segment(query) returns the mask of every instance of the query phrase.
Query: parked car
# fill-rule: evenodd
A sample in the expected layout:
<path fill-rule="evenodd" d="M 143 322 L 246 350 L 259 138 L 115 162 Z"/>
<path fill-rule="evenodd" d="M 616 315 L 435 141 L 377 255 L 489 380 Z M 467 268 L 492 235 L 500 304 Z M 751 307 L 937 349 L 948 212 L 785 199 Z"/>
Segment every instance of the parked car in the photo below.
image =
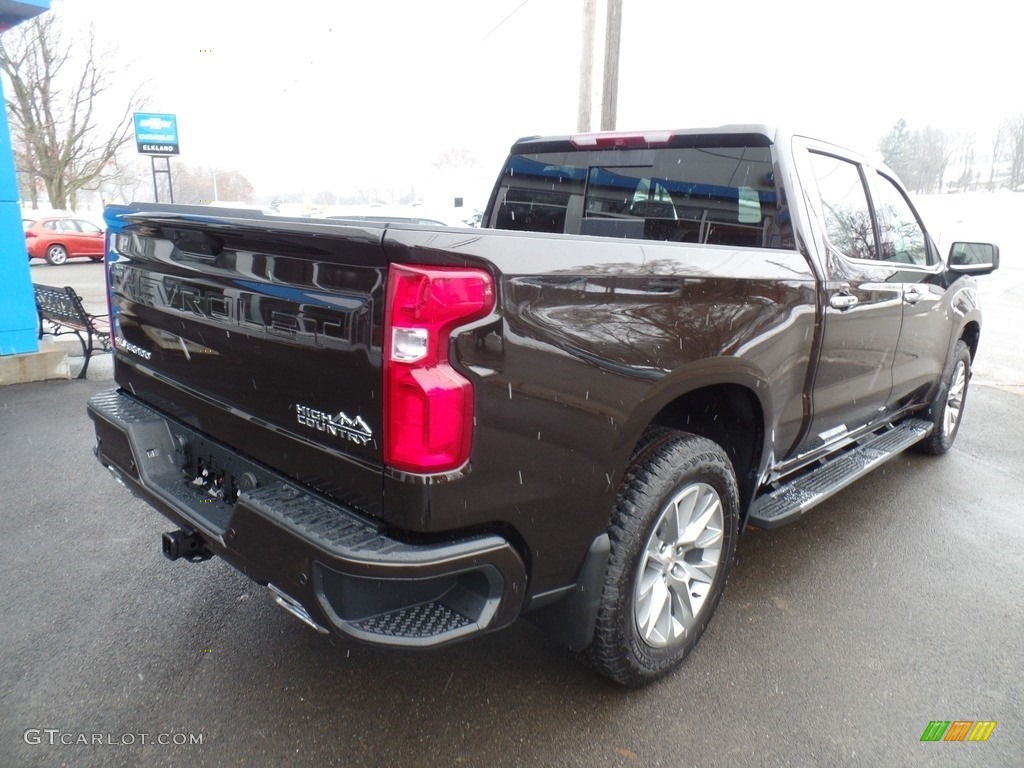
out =
<path fill-rule="evenodd" d="M 26 228 L 25 234 L 27 251 L 29 258 L 42 258 L 52 265 L 62 265 L 70 258 L 86 257 L 94 261 L 102 261 L 104 253 L 104 230 L 91 222 L 82 219 L 70 217 L 50 217 L 39 219 Z"/>

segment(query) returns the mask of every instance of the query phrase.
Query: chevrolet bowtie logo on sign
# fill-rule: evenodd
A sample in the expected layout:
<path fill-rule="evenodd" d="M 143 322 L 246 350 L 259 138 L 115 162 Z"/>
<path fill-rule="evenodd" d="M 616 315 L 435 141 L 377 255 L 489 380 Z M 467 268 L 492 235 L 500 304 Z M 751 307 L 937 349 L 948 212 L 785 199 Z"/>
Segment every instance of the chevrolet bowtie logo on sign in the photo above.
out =
<path fill-rule="evenodd" d="M 180 150 L 175 114 L 134 113 L 133 117 L 137 148 L 139 154 L 162 155 L 178 155 Z"/>
<path fill-rule="evenodd" d="M 997 721 L 930 721 L 921 737 L 921 742 L 948 741 L 987 741 L 997 724 Z"/>

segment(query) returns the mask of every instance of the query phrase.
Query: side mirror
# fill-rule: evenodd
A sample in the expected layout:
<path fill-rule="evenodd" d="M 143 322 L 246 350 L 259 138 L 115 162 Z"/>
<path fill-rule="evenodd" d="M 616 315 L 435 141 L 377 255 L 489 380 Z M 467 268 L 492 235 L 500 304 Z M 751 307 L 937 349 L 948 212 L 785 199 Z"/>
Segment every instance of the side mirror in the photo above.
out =
<path fill-rule="evenodd" d="M 999 250 L 997 246 L 991 243 L 969 242 L 955 242 L 951 245 L 948 262 L 948 268 L 952 271 L 957 273 L 975 275 L 989 274 L 999 267 Z"/>

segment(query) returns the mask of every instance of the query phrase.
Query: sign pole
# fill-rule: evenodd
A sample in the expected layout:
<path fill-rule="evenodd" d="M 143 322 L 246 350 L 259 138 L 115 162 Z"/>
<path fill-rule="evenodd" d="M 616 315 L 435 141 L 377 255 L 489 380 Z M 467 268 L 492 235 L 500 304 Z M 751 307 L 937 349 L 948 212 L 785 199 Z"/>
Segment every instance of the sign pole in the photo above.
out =
<path fill-rule="evenodd" d="M 153 179 L 154 193 L 154 202 L 160 203 L 157 179 L 157 174 L 162 174 L 166 175 L 170 204 L 174 202 L 172 178 L 170 168 L 170 157 L 166 156 L 160 156 L 164 161 L 164 167 L 161 171 L 156 168 L 156 164 L 157 156 L 151 156 L 151 167 Z"/>

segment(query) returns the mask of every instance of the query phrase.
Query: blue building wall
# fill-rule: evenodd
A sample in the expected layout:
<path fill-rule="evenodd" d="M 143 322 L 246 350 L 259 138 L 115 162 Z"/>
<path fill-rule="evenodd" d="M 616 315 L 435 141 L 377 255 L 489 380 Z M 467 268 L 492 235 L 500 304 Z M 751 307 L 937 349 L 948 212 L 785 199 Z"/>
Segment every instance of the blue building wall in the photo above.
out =
<path fill-rule="evenodd" d="M 0 356 L 38 351 L 38 326 L 31 277 L 24 238 L 9 127 L 5 108 L 0 111 Z M 48 10 L 50 0 L 26 0 L 22 2 L 0 1 L 0 30 L 5 30 L 18 23 Z M 4 95 L 0 84 L 0 98 Z"/>

